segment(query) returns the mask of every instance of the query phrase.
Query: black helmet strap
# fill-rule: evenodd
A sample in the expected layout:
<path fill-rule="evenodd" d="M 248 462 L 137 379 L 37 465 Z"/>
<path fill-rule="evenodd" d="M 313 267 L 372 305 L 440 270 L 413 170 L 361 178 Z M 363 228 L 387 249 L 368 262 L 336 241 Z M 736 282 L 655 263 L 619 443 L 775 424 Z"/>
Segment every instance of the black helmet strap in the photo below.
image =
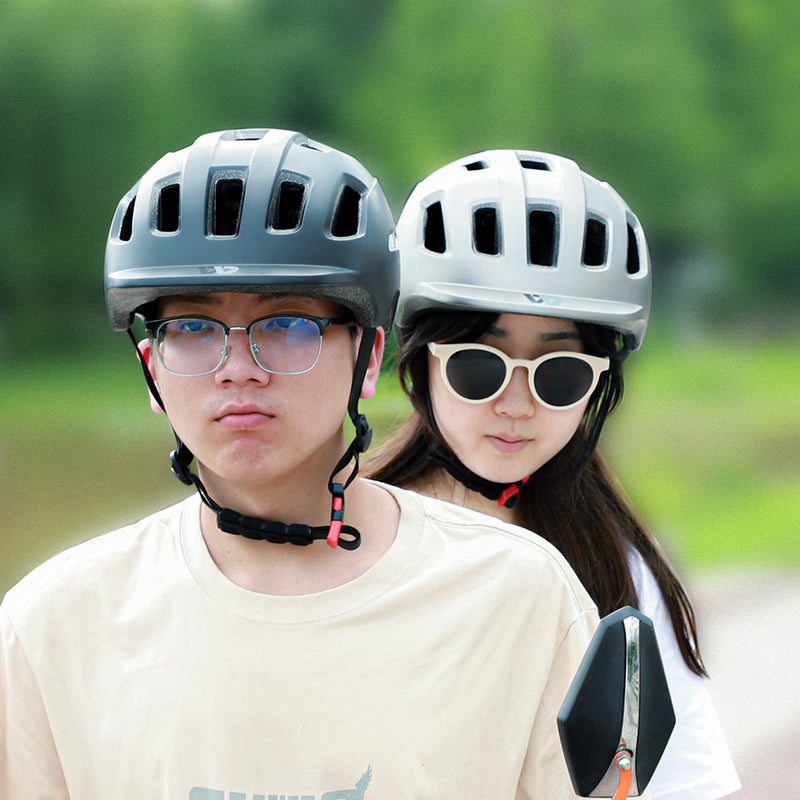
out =
<path fill-rule="evenodd" d="M 348 414 L 355 428 L 354 439 L 334 468 L 327 484 L 332 497 L 331 518 L 328 526 L 310 526 L 302 524 L 288 524 L 245 515 L 219 505 L 209 494 L 198 475 L 190 469 L 194 455 L 173 430 L 177 446 L 170 456 L 172 473 L 184 484 L 195 486 L 203 502 L 217 514 L 217 526 L 225 532 L 278 544 L 288 543 L 304 547 L 318 540 L 326 540 L 330 546 L 354 551 L 361 543 L 361 534 L 357 529 L 344 523 L 344 492 L 358 474 L 360 454 L 370 446 L 372 431 L 365 416 L 357 410 L 361 389 L 376 336 L 376 328 L 364 328 L 357 356 L 348 402 Z M 126 331 L 135 347 L 150 393 L 166 414 L 165 406 L 131 328 Z M 344 484 L 334 482 L 334 477 L 352 461 L 354 466 Z"/>
<path fill-rule="evenodd" d="M 483 478 L 469 469 L 458 459 L 456 455 L 442 445 L 437 443 L 427 454 L 427 459 L 435 465 L 445 469 L 450 475 L 461 483 L 468 489 L 479 493 L 490 500 L 496 501 L 498 506 L 502 507 L 513 508 L 516 503 L 519 494 L 524 485 L 530 480 L 529 475 L 516 482 L 509 484 L 493 482 Z"/>

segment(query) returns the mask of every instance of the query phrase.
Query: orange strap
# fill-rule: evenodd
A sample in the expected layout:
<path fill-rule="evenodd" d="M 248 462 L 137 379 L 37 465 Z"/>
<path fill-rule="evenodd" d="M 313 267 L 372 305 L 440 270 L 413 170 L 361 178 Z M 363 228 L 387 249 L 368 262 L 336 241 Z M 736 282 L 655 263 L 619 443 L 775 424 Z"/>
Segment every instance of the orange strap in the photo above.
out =
<path fill-rule="evenodd" d="M 632 784 L 632 769 L 630 760 L 632 754 L 626 750 L 621 750 L 617 752 L 614 760 L 619 770 L 619 784 L 612 800 L 627 800 Z M 620 763 L 624 757 L 628 760 L 623 767 Z"/>

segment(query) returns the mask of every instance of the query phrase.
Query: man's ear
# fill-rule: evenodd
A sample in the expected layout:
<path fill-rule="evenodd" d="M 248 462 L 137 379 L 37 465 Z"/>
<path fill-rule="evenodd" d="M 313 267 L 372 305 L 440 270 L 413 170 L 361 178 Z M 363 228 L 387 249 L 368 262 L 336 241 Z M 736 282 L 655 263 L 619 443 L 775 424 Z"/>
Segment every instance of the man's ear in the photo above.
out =
<path fill-rule="evenodd" d="M 365 377 L 362 386 L 360 394 L 360 399 L 367 399 L 374 396 L 380 372 L 380 367 L 384 353 L 386 341 L 386 334 L 383 328 L 377 327 L 376 329 L 375 342 L 372 349 L 368 363 Z"/>
<path fill-rule="evenodd" d="M 157 385 L 154 363 L 154 358 L 152 350 L 152 341 L 148 338 L 144 338 L 138 344 L 138 349 L 146 365 L 154 383 Z M 150 405 L 152 410 L 157 413 L 163 413 L 163 409 L 149 390 L 148 393 L 150 400 Z"/>

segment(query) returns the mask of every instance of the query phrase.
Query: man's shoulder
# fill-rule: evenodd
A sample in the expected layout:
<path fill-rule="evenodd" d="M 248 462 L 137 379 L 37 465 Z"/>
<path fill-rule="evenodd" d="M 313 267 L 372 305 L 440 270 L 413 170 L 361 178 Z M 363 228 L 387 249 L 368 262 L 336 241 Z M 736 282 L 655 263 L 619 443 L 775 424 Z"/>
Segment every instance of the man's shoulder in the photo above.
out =
<path fill-rule="evenodd" d="M 508 542 L 510 546 L 561 556 L 558 550 L 544 538 L 529 530 L 502 520 L 496 517 L 444 500 L 426 495 L 418 491 L 393 487 L 387 487 L 394 494 L 400 506 L 402 518 L 413 515 L 421 515 L 432 524 L 451 530 L 454 534 L 469 537 L 489 534 L 499 537 Z M 497 547 L 498 541 L 492 542 Z"/>
<path fill-rule="evenodd" d="M 407 545 L 412 541 L 414 553 L 408 561 L 416 583 L 426 582 L 432 587 L 439 587 L 451 600 L 454 592 L 469 586 L 480 586 L 482 599 L 487 605 L 514 602 L 518 610 L 527 609 L 537 618 L 542 608 L 548 608 L 547 618 L 556 626 L 568 626 L 578 619 L 586 619 L 590 625 L 596 624 L 596 607 L 565 558 L 552 544 L 529 530 L 467 508 L 408 490 L 388 487 L 400 506 L 399 538 Z"/>
<path fill-rule="evenodd" d="M 6 593 L 3 604 L 10 612 L 36 609 L 43 602 L 52 602 L 54 598 L 64 597 L 75 592 L 90 591 L 102 581 L 118 579 L 132 570 L 135 563 L 145 563 L 171 542 L 169 532 L 178 533 L 182 513 L 188 503 L 184 501 L 156 512 L 140 520 L 70 547 L 53 556 L 35 568 Z"/>

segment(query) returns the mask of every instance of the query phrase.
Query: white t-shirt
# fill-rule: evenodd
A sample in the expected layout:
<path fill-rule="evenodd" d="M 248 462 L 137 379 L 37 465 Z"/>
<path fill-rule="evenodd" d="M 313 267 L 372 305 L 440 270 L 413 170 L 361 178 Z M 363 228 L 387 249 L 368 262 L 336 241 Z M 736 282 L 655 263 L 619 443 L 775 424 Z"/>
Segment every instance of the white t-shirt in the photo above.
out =
<path fill-rule="evenodd" d="M 402 511 L 397 537 L 385 556 L 356 580 L 322 593 L 290 597 L 257 594 L 233 584 L 217 569 L 204 544 L 199 523 L 199 500 L 195 496 L 136 524 L 75 547 L 42 565 L 8 593 L 0 609 L 0 798 L 96 800 L 272 800 L 332 800 L 557 799 L 574 797 L 558 741 L 556 714 L 598 621 L 594 606 L 561 555 L 536 535 L 456 506 L 392 488 Z"/>
<path fill-rule="evenodd" d="M 690 671 L 683 659 L 663 596 L 652 573 L 637 551 L 630 551 L 629 562 L 639 602 L 639 610 L 653 620 L 676 718 L 676 724 L 665 751 L 653 775 L 649 787 L 653 800 L 715 800 L 742 788 L 725 741 L 708 689 L 706 679 Z"/>

